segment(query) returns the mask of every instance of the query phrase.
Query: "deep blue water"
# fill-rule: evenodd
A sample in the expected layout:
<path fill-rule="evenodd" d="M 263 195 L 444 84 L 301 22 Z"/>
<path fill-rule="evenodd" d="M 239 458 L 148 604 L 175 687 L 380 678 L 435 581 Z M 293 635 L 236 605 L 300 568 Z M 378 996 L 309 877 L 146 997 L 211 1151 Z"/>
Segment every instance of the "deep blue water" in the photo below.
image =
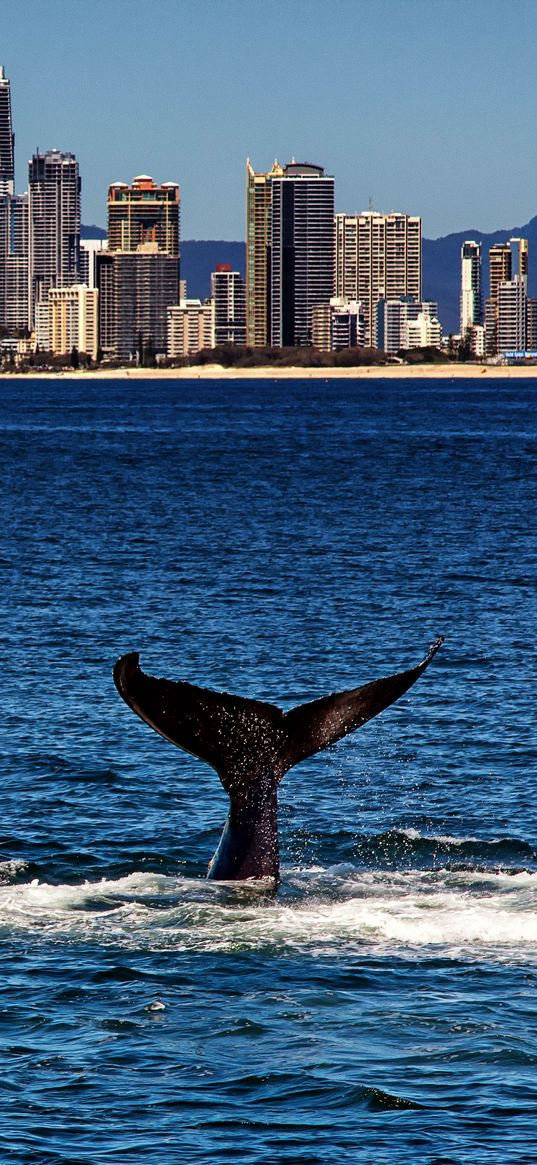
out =
<path fill-rule="evenodd" d="M 537 1130 L 537 805 L 536 790 L 537 382 L 152 382 L 2 381 L 0 388 L 0 567 L 2 574 L 2 684 L 0 890 L 0 1162 L 46 1165 L 178 1165 L 184 1162 L 255 1165 L 533 1163 Z M 213 771 L 164 742 L 121 704 L 110 677 L 117 656 L 139 649 L 145 671 L 270 700 L 286 707 L 414 665 L 440 632 L 447 642 L 421 681 L 380 719 L 289 773 L 281 789 L 282 882 L 276 897 L 259 887 L 210 884 L 203 877 L 226 814 L 226 797 Z"/>

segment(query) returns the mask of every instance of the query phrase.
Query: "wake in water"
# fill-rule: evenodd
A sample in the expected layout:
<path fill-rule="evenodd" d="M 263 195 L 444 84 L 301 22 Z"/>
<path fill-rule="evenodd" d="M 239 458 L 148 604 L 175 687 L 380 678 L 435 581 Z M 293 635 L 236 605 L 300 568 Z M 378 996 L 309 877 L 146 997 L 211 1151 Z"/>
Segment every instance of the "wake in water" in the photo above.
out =
<path fill-rule="evenodd" d="M 297 950 L 317 956 L 342 948 L 380 956 L 397 955 L 407 957 L 437 956 L 500 960 L 537 959 L 537 871 L 526 869 L 471 868 L 453 863 L 437 869 L 363 869 L 347 863 L 329 868 L 286 868 L 278 897 L 271 894 L 271 880 L 221 884 L 144 872 L 77 885 L 54 885 L 34 879 L 21 883 L 24 863 L 10 861 L 0 866 L 0 927 L 5 934 L 15 931 L 33 932 L 56 942 L 95 942 L 127 949 L 204 952 L 270 951 L 276 953 Z M 414 830 L 400 833 L 416 846 L 436 846 L 451 854 L 489 851 L 492 860 L 499 848 L 525 846 L 514 839 L 488 842 L 470 838 L 423 838 Z M 376 840 L 385 845 L 388 834 Z"/>

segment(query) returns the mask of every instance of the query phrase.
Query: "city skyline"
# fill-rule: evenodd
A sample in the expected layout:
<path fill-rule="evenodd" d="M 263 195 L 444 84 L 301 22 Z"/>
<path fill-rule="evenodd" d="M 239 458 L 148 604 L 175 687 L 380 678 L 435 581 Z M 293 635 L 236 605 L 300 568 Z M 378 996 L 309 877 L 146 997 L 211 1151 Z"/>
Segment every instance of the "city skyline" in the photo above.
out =
<path fill-rule="evenodd" d="M 113 7 L 99 0 L 73 14 L 60 0 L 50 0 L 46 7 L 29 0 L 22 12 L 13 11 L 3 47 L 3 62 L 12 87 L 17 189 L 23 189 L 27 161 L 37 149 L 74 151 L 83 177 L 83 220 L 104 226 L 108 185 L 144 171 L 182 185 L 184 238 L 244 238 L 243 171 L 247 155 L 256 168 L 275 156 L 285 163 L 293 156 L 323 166 L 336 177 L 336 210 L 352 214 L 368 208 L 422 215 L 425 236 L 431 238 L 474 227 L 486 232 L 528 221 L 536 211 L 533 192 L 536 183 L 533 138 L 536 99 L 532 82 L 531 46 L 537 27 L 537 12 L 529 0 L 515 0 L 508 13 L 518 18 L 516 93 L 497 94 L 494 62 L 505 59 L 505 6 L 502 0 L 428 4 L 423 0 L 379 0 L 374 12 L 358 0 L 342 0 L 336 9 L 321 0 L 295 0 L 291 10 L 280 0 L 269 0 L 261 11 L 241 0 L 220 4 L 156 0 L 151 23 L 138 0 L 117 0 Z M 513 184 L 511 167 L 497 168 L 499 143 L 516 166 L 517 182 Z"/>

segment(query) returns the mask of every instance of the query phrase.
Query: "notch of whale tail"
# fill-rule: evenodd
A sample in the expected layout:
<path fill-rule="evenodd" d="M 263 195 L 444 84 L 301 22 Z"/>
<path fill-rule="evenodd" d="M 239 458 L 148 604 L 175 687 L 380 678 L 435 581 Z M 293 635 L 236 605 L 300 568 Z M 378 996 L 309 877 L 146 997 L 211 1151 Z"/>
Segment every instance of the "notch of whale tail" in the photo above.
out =
<path fill-rule="evenodd" d="M 444 636 L 435 640 L 422 662 L 413 668 L 351 690 L 335 693 L 296 707 L 286 713 L 272 704 L 202 688 L 188 683 L 149 676 L 140 669 L 138 653 L 130 653 L 120 658 L 114 668 L 114 680 L 119 694 L 138 716 L 169 741 L 204 761 L 215 769 L 230 798 L 230 810 L 218 848 L 209 866 L 209 877 L 221 880 L 271 877 L 277 880 L 279 875 L 277 823 L 277 787 L 285 772 L 299 763 L 361 727 L 398 699 L 412 686 L 427 667 L 444 641 Z"/>

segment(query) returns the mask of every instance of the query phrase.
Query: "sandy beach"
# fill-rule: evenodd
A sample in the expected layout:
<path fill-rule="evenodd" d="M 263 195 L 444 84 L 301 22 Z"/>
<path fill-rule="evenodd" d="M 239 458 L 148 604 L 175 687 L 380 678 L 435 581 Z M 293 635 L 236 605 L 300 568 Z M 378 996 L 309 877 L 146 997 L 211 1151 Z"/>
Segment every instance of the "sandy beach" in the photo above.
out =
<path fill-rule="evenodd" d="M 475 378 L 502 379 L 537 379 L 537 365 L 509 366 L 462 364 L 440 364 L 371 366 L 336 368 L 268 367 L 250 368 L 225 368 L 219 365 L 191 366 L 180 368 L 148 368 L 134 367 L 114 369 L 104 368 L 27 373 L 9 372 L 0 373 L 0 379 L 22 379 L 33 376 L 45 379 L 84 379 L 113 379 L 232 380 L 246 379 L 250 380 L 311 379 L 381 379 L 388 380 L 429 379 L 454 380 Z"/>

